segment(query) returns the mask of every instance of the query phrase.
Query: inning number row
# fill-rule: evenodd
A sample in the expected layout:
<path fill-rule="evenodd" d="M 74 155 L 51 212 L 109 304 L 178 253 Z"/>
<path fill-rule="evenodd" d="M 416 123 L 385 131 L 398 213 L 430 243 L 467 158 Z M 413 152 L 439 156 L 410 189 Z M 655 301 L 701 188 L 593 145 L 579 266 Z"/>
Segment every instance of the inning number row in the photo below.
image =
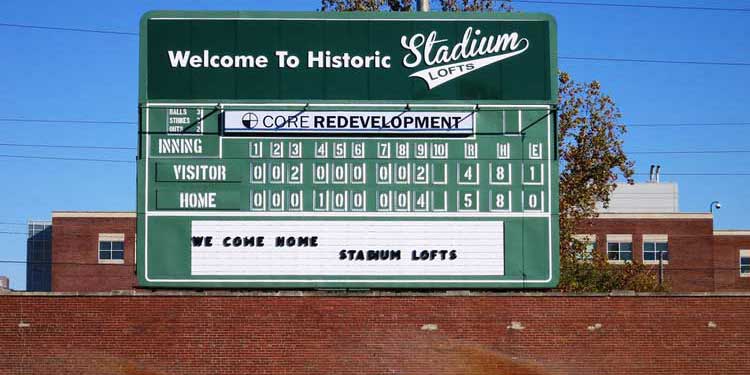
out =
<path fill-rule="evenodd" d="M 393 157 L 400 159 L 414 158 L 419 159 L 447 159 L 449 146 L 448 142 L 430 143 L 378 142 L 375 146 L 377 150 L 376 157 L 380 159 L 389 159 Z M 366 158 L 366 142 L 327 142 L 321 141 L 314 143 L 314 158 L 345 158 L 362 159 Z M 271 158 L 303 158 L 303 142 L 284 142 L 280 141 L 268 143 L 269 147 L 264 153 L 266 143 L 261 141 L 250 141 L 249 146 L 249 158 L 264 158 L 266 154 Z M 478 144 L 474 142 L 465 142 L 463 146 L 463 157 L 467 159 L 477 159 L 479 155 Z M 528 158 L 533 159 L 543 159 L 543 143 L 539 142 L 528 143 Z M 501 159 L 508 159 L 511 155 L 511 144 L 507 142 L 496 143 L 496 158 Z"/>

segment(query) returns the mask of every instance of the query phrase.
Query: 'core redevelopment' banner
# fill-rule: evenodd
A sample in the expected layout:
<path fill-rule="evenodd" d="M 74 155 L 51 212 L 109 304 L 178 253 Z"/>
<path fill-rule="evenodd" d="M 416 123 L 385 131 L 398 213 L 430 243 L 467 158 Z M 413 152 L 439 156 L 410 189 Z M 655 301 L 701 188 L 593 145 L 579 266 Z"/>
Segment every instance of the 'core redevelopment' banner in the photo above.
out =
<path fill-rule="evenodd" d="M 474 127 L 474 112 L 424 112 L 396 111 L 388 112 L 314 111 L 227 111 L 224 115 L 224 129 L 227 134 L 238 133 L 273 132 L 322 133 L 332 133 L 336 132 L 351 133 L 405 134 L 410 132 L 420 134 L 472 134 Z"/>

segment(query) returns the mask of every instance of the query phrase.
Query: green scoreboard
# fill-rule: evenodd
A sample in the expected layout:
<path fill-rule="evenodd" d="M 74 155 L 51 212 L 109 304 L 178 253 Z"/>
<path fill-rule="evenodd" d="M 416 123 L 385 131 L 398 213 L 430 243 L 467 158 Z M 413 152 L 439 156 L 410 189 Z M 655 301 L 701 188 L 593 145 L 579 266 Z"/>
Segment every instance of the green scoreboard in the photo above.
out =
<path fill-rule="evenodd" d="M 149 12 L 142 18 L 140 46 L 137 271 L 141 287 L 210 288 L 548 288 L 556 286 L 559 274 L 558 173 L 556 130 L 556 27 L 553 18 L 543 14 L 170 12 Z"/>

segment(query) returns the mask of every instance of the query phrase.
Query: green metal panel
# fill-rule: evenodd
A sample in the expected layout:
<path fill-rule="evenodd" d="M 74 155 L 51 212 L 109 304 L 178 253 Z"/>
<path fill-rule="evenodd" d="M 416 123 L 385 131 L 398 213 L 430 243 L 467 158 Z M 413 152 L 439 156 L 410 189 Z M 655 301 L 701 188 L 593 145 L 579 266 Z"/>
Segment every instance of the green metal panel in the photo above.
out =
<path fill-rule="evenodd" d="M 556 27 L 553 18 L 544 14 L 432 13 L 264 13 L 240 12 L 152 12 L 144 15 L 141 24 L 141 74 L 140 101 L 167 100 L 186 100 L 235 101 L 262 100 L 418 101 L 529 102 L 555 104 L 557 95 L 556 72 Z M 462 41 L 468 28 L 481 33 L 474 36 L 478 45 L 481 37 L 490 37 L 514 32 L 528 41 L 528 49 L 519 55 L 474 71 L 431 90 L 418 78 L 405 78 L 427 65 L 408 68 L 402 62 L 409 51 L 402 46 L 401 37 L 421 34 L 426 37 L 433 31 L 438 41 L 433 50 L 443 46 L 451 47 Z M 270 62 L 266 68 L 223 69 L 219 68 L 172 68 L 167 51 L 190 51 L 192 55 L 201 55 L 205 49 L 218 56 L 266 56 Z M 382 56 L 390 56 L 390 68 L 350 69 L 308 67 L 308 53 L 320 51 L 338 55 L 374 55 L 376 51 Z M 280 68 L 276 57 L 276 51 L 285 51 L 301 59 L 297 68 Z"/>
<path fill-rule="evenodd" d="M 140 120 L 138 174 L 138 223 L 137 260 L 139 283 L 145 287 L 283 288 L 547 288 L 556 286 L 559 272 L 558 239 L 558 167 L 556 151 L 556 40 L 554 19 L 540 14 L 449 14 L 178 12 L 152 12 L 143 16 L 141 30 Z M 460 271 L 430 274 L 346 274 L 303 272 L 286 274 L 231 272 L 211 273 L 210 252 L 197 252 L 194 237 L 204 223 L 219 223 L 226 228 L 283 227 L 292 221 L 310 223 L 300 226 L 300 235 L 345 222 L 377 226 L 397 222 L 406 228 L 430 225 L 450 234 L 452 226 L 501 223 L 501 267 L 496 273 L 480 274 Z M 424 113 L 466 112 L 474 118 L 472 134 L 426 133 L 367 134 L 322 132 L 281 134 L 251 133 L 230 135 L 224 124 L 229 112 L 285 111 L 324 115 L 330 111 Z M 430 89 L 423 78 L 408 76 L 427 66 L 407 68 L 402 63 L 408 51 L 401 44 L 401 36 L 433 32 L 449 46 L 460 42 L 466 29 L 481 29 L 482 36 L 516 33 L 529 41 L 525 52 L 466 73 Z M 176 50 L 232 56 L 239 55 L 268 56 L 268 68 L 172 68 L 167 52 Z M 306 52 L 321 50 L 335 54 L 370 55 L 376 51 L 391 58 L 391 69 L 321 69 L 304 67 Z M 274 55 L 279 49 L 301 57 L 299 69 L 278 68 Z M 416 264 L 419 245 L 404 246 L 400 262 Z M 359 267 L 357 261 L 338 259 L 338 251 L 322 260 L 338 267 Z M 265 247 L 242 247 L 236 253 L 279 250 L 267 243 Z M 408 234 L 394 235 L 394 244 L 408 240 Z M 219 237 L 214 248 L 232 248 Z M 380 178 L 384 169 L 390 170 L 387 181 Z M 445 147 L 444 156 L 431 153 Z M 224 259 L 223 270 L 234 269 Z M 379 152 L 382 147 L 391 150 L 387 156 Z M 510 153 L 499 155 L 506 144 Z M 476 156 L 466 154 L 475 146 Z"/>

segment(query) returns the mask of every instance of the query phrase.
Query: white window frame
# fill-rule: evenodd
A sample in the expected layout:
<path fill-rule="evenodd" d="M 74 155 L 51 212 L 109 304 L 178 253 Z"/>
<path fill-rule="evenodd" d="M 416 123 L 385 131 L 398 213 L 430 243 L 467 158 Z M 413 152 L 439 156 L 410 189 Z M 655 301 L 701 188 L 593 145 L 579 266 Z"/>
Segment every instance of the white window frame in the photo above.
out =
<path fill-rule="evenodd" d="M 99 264 L 125 264 L 125 237 L 124 233 L 100 233 L 99 238 L 97 242 L 97 258 Z M 101 253 L 100 247 L 101 242 L 123 242 L 123 259 L 101 259 L 100 255 Z"/>
<path fill-rule="evenodd" d="M 654 250 L 656 254 L 655 260 L 645 260 L 646 251 L 645 247 L 646 243 L 652 243 L 656 244 L 659 243 L 663 243 L 667 244 L 667 255 L 669 258 L 669 246 L 668 235 L 664 234 L 644 234 L 642 240 L 642 258 L 643 264 L 659 264 L 659 252 L 656 251 L 656 249 Z M 667 264 L 669 263 L 668 259 L 662 261 L 662 264 Z"/>
<path fill-rule="evenodd" d="M 607 243 L 605 251 L 606 251 L 606 257 L 608 262 L 614 264 L 624 264 L 627 262 L 632 262 L 633 256 L 632 235 L 628 234 L 612 234 L 607 236 Z M 623 253 L 620 248 L 622 243 L 630 243 L 631 251 L 631 260 L 624 260 L 620 259 L 616 260 L 609 260 L 609 247 L 610 243 L 618 243 L 618 257 L 622 257 L 619 254 Z"/>
<path fill-rule="evenodd" d="M 743 273 L 742 270 L 742 259 L 745 258 L 750 258 L 750 249 L 743 249 L 739 250 L 739 263 L 738 261 L 739 267 L 739 273 L 740 277 L 750 277 L 750 272 L 747 272 Z"/>

